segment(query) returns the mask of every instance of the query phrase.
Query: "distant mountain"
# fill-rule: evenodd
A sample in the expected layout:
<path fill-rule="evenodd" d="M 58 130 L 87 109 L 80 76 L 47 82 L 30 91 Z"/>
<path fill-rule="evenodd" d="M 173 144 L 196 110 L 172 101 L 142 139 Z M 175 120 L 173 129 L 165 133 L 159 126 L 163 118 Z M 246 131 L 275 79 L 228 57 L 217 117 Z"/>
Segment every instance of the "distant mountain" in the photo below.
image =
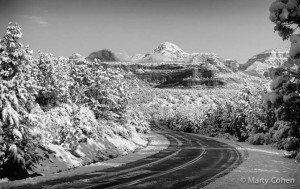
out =
<path fill-rule="evenodd" d="M 138 54 L 131 57 L 132 62 L 141 63 L 162 62 L 183 63 L 197 65 L 217 72 L 221 71 L 222 72 L 230 72 L 238 70 L 238 65 L 237 61 L 229 59 L 224 59 L 219 57 L 214 53 L 194 53 L 190 54 L 184 51 L 176 45 L 169 42 L 165 42 L 158 45 L 158 47 L 153 50 L 153 52 L 146 54 Z"/>
<path fill-rule="evenodd" d="M 127 62 L 131 61 L 131 56 L 128 55 L 123 53 L 115 53 L 115 56 L 118 62 L 119 61 Z"/>
<path fill-rule="evenodd" d="M 95 51 L 93 52 L 88 55 L 89 56 L 85 58 L 90 61 L 95 61 L 95 60 L 103 62 L 113 62 L 118 61 L 117 57 L 116 57 L 115 53 L 114 53 L 111 51 L 107 49 L 101 49 L 103 50 Z"/>
<path fill-rule="evenodd" d="M 167 42 L 163 42 L 165 43 L 162 43 L 155 49 L 153 54 L 159 55 L 163 57 L 169 58 L 170 60 L 177 61 L 186 61 L 186 59 L 188 59 L 190 55 L 189 54 L 185 52 L 176 45 L 172 43 Z"/>
<path fill-rule="evenodd" d="M 69 60 L 81 61 L 85 61 L 85 57 L 84 57 L 78 53 L 73 53 L 70 57 L 69 55 Z"/>
<path fill-rule="evenodd" d="M 137 54 L 133 56 L 132 55 L 131 60 L 133 62 L 140 62 L 145 58 L 146 54 Z"/>
<path fill-rule="evenodd" d="M 78 53 L 74 53 L 70 56 L 69 57 L 70 60 L 78 59 L 83 58 L 81 57 L 83 56 Z"/>
<path fill-rule="evenodd" d="M 190 59 L 190 63 L 194 64 L 198 64 L 203 67 L 207 68 L 208 70 L 212 70 L 216 72 L 234 72 L 238 71 L 238 62 L 235 60 L 228 59 L 224 59 L 218 56 L 214 53 L 192 53 Z"/>
<path fill-rule="evenodd" d="M 254 56 L 248 60 L 245 64 L 241 64 L 239 65 L 239 69 L 250 75 L 259 76 L 267 76 L 267 75 L 269 68 L 274 67 L 290 67 L 294 66 L 295 63 L 296 62 L 289 58 L 289 49 L 287 48 L 277 48 L 273 49 L 267 50 Z"/>
<path fill-rule="evenodd" d="M 132 57 L 132 61 L 137 62 L 180 62 L 184 62 L 188 61 L 189 55 L 189 54 L 185 52 L 176 45 L 172 43 L 168 42 L 164 42 L 164 43 L 159 44 L 157 48 L 154 49 L 151 53 L 143 54 L 139 54 L 135 55 Z"/>

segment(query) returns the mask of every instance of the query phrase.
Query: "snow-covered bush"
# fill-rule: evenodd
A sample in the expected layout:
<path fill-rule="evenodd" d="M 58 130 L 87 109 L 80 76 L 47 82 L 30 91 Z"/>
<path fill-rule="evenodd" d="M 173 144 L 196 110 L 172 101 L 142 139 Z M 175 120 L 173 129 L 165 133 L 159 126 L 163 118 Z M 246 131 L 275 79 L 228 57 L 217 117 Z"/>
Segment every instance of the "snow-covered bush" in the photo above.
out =
<path fill-rule="evenodd" d="M 53 144 L 61 145 L 67 150 L 71 151 L 75 151 L 80 142 L 84 142 L 89 138 L 94 138 L 94 139 L 103 134 L 103 130 L 102 125 L 99 124 L 95 118 L 94 114 L 88 107 L 82 106 L 78 106 L 75 104 L 63 104 L 59 106 L 52 108 L 46 112 L 42 115 L 40 115 L 44 120 L 44 130 L 49 132 L 52 136 L 46 136 L 48 141 Z"/>
<path fill-rule="evenodd" d="M 72 102 L 81 104 L 85 104 L 89 106 L 94 112 L 97 119 L 99 118 L 108 119 L 121 120 L 126 110 L 128 103 L 128 99 L 130 96 L 128 88 L 128 84 L 124 77 L 124 73 L 117 69 L 105 68 L 100 65 L 95 64 L 91 63 L 85 64 L 72 64 L 71 78 L 73 79 L 73 84 L 70 88 L 70 95 Z"/>
<path fill-rule="evenodd" d="M 273 121 L 266 122 L 267 113 L 261 105 L 262 101 L 262 95 L 264 89 L 252 89 L 246 85 L 240 92 L 239 94 L 228 99 L 223 103 L 219 104 L 217 108 L 209 112 L 207 118 L 204 123 L 206 125 L 214 125 L 216 132 L 227 133 L 231 135 L 235 135 L 239 141 L 244 141 L 249 138 L 258 133 L 264 133 L 271 125 Z M 261 142 L 252 142 L 258 144 Z"/>
<path fill-rule="evenodd" d="M 136 131 L 136 132 L 141 133 L 148 133 L 150 130 L 149 122 L 147 120 L 145 116 L 139 109 L 134 107 L 130 107 L 126 114 L 127 118 L 126 117 L 127 123 L 127 124 L 134 127 Z"/>
<path fill-rule="evenodd" d="M 300 121 L 300 115 L 299 117 L 300 109 L 300 97 L 299 93 L 300 87 L 300 82 L 299 71 L 287 70 L 281 68 L 271 69 L 272 81 L 271 86 L 272 92 L 270 92 L 265 95 L 264 102 L 264 106 L 275 113 L 277 122 L 274 124 L 273 131 L 273 138 L 275 143 L 278 148 L 288 150 L 296 150 L 300 148 L 299 142 L 300 134 L 300 127 L 299 129 Z"/>
<path fill-rule="evenodd" d="M 66 102 L 69 97 L 69 88 L 72 83 L 70 76 L 70 68 L 71 68 L 68 64 L 67 59 L 63 57 L 56 57 L 50 53 L 45 53 L 39 52 L 38 64 L 39 72 L 38 76 L 38 80 L 40 87 L 39 93 L 37 97 L 37 101 L 40 105 L 45 106 L 53 106 L 60 102 Z"/>
<path fill-rule="evenodd" d="M 90 138 L 97 139 L 110 131 L 127 139 L 132 137 L 133 132 L 146 132 L 150 129 L 142 114 L 137 113 L 135 109 L 130 109 L 128 102 L 130 98 L 129 78 L 126 73 L 117 69 L 105 68 L 98 64 L 84 60 L 79 61 L 62 57 L 56 57 L 52 54 L 39 52 L 39 56 L 36 60 L 28 46 L 24 48 L 18 41 L 22 37 L 21 26 L 9 24 L 7 31 L 0 43 L 0 177 L 4 176 L 14 179 L 29 177 L 28 171 L 42 158 L 37 155 L 44 146 L 50 143 L 62 146 L 73 154 L 80 143 L 86 141 Z"/>
<path fill-rule="evenodd" d="M 174 130 L 184 131 L 182 132 L 197 133 L 201 128 L 202 124 L 202 120 L 203 118 L 197 114 L 195 110 L 193 110 L 193 108 L 189 106 L 185 107 L 187 108 L 182 108 L 181 111 L 176 111 L 174 116 L 172 120 L 170 120 L 168 127 Z"/>

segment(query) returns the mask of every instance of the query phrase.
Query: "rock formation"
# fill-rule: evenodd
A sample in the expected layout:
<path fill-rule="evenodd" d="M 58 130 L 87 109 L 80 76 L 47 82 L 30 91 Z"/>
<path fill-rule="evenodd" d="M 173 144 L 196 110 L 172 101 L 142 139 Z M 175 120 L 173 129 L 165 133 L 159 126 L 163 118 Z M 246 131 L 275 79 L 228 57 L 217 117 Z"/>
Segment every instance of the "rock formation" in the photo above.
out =
<path fill-rule="evenodd" d="M 74 60 L 82 58 L 82 57 L 83 56 L 78 53 L 73 53 L 69 58 L 70 60 Z"/>
<path fill-rule="evenodd" d="M 169 42 L 165 42 L 158 45 L 158 47 L 153 50 L 153 52 L 146 54 L 139 54 L 132 56 L 131 60 L 135 63 L 152 63 L 156 62 L 156 63 L 160 62 L 171 63 L 184 63 L 188 65 L 200 66 L 201 68 L 205 68 L 211 70 L 215 72 L 234 72 L 238 71 L 238 65 L 237 61 L 229 59 L 224 59 L 219 57 L 214 53 L 192 53 L 190 54 L 184 51 L 174 44 Z"/>
<path fill-rule="evenodd" d="M 73 53 L 69 58 L 69 60 L 73 60 L 77 62 L 84 62 L 85 61 L 85 57 L 84 57 L 78 53 Z"/>
<path fill-rule="evenodd" d="M 225 73 L 232 72 L 236 72 L 238 69 L 238 65 L 237 61 L 229 59 L 224 59 L 220 57 L 219 57 L 214 53 L 194 53 L 191 55 L 190 62 L 193 64 L 198 64 L 203 67 L 204 67 L 209 70 L 213 70 L 215 72 L 221 72 Z"/>
<path fill-rule="evenodd" d="M 96 51 L 89 54 L 89 55 L 86 59 L 92 62 L 96 60 L 100 60 L 102 62 L 111 62 L 118 61 L 114 53 L 107 49 L 101 49 L 103 50 Z"/>
<path fill-rule="evenodd" d="M 267 75 L 269 68 L 274 67 L 290 67 L 294 66 L 295 62 L 295 61 L 289 58 L 289 49 L 287 48 L 275 48 L 277 49 L 273 49 L 267 50 L 254 56 L 248 60 L 245 64 L 241 64 L 239 67 L 240 70 L 250 75 L 258 76 L 262 77 L 263 76 L 267 76 Z"/>
<path fill-rule="evenodd" d="M 217 73 L 232 73 L 238 71 L 238 65 L 237 61 L 229 59 L 224 59 L 218 56 L 214 53 L 188 53 L 179 48 L 178 46 L 169 42 L 165 42 L 158 45 L 151 53 L 143 54 L 139 54 L 132 56 L 130 61 L 108 62 L 101 62 L 101 65 L 109 67 L 116 67 L 134 73 L 139 78 L 154 84 L 159 87 L 180 85 L 189 86 L 197 85 L 212 81 L 213 83 L 208 85 L 225 84 L 221 81 L 217 81 L 214 77 Z"/>
<path fill-rule="evenodd" d="M 188 60 L 189 56 L 189 54 L 185 52 L 176 45 L 172 43 L 168 42 L 166 42 L 159 44 L 158 47 L 153 50 L 153 52 L 145 54 L 139 54 L 132 56 L 132 61 L 135 62 L 145 63 L 148 62 L 185 62 Z"/>

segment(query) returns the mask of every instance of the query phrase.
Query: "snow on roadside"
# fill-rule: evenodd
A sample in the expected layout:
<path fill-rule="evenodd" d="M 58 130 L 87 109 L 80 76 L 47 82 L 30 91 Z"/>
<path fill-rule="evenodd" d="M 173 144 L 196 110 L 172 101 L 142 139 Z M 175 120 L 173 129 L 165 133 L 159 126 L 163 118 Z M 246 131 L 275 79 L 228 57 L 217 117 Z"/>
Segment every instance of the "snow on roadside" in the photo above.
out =
<path fill-rule="evenodd" d="M 62 146 L 51 144 L 47 145 L 47 148 L 51 151 L 54 153 L 48 154 L 43 153 L 50 158 L 45 158 L 41 163 L 35 170 L 36 171 L 42 174 L 49 174 L 59 172 L 73 168 L 85 165 L 96 162 L 102 161 L 131 153 L 137 149 L 147 146 L 147 141 L 136 134 L 131 140 L 125 139 L 118 135 L 114 135 L 110 136 L 106 135 L 99 140 L 89 139 L 85 142 L 80 144 L 76 151 L 72 153 L 66 150 Z"/>
<path fill-rule="evenodd" d="M 284 158 L 284 150 L 278 150 L 270 146 L 264 145 L 259 145 L 255 146 L 248 144 L 244 142 L 236 142 L 218 138 L 212 138 L 218 141 L 231 145 L 237 148 L 243 155 L 244 161 L 236 168 L 232 171 L 226 175 L 222 177 L 217 179 L 203 188 L 208 189 L 220 189 L 243 188 L 273 188 L 277 189 L 286 188 L 293 188 L 298 189 L 300 185 L 300 164 L 291 159 Z"/>
<path fill-rule="evenodd" d="M 162 150 L 166 149 L 170 144 L 170 143 L 165 136 L 151 132 L 141 136 L 137 135 L 132 137 L 132 143 L 138 144 L 146 144 L 146 147 L 141 149 L 135 153 L 129 154 L 126 156 L 119 157 L 107 160 L 107 161 L 91 163 L 91 164 L 84 166 L 77 167 L 69 170 L 54 174 L 48 174 L 44 176 L 35 177 L 26 179 L 7 182 L 7 180 L 0 182 L 0 188 L 10 188 L 19 187 L 30 184 L 35 184 L 43 182 L 62 178 L 67 177 L 71 177 L 77 175 L 89 174 L 93 174 L 93 172 L 100 171 L 108 168 L 120 166 L 124 164 L 140 160 L 150 156 L 157 153 Z M 76 185 L 76 181 L 72 184 Z M 83 180 L 78 180 L 79 182 Z M 149 141 L 147 142 L 145 143 L 145 141 Z"/>

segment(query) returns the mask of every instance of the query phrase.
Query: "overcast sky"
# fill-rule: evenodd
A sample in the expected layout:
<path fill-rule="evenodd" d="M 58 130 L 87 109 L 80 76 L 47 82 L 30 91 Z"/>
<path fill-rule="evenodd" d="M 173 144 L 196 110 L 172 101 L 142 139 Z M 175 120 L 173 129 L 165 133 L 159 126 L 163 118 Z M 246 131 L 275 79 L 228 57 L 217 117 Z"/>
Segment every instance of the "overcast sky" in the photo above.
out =
<path fill-rule="evenodd" d="M 269 5 L 275 0 L 0 0 L 0 31 L 3 36 L 10 21 L 19 23 L 23 29 L 23 37 L 21 41 L 24 45 L 29 44 L 34 51 L 40 50 L 44 52 L 50 52 L 58 56 L 68 56 L 76 52 L 86 56 L 93 51 L 106 48 L 116 52 L 122 52 L 131 55 L 150 52 L 162 42 L 172 42 L 188 53 L 197 52 L 214 52 L 224 58 L 236 59 L 242 64 L 253 55 L 271 48 L 282 47 L 288 47 L 290 42 L 284 41 L 273 31 L 274 24 L 269 21 Z"/>

